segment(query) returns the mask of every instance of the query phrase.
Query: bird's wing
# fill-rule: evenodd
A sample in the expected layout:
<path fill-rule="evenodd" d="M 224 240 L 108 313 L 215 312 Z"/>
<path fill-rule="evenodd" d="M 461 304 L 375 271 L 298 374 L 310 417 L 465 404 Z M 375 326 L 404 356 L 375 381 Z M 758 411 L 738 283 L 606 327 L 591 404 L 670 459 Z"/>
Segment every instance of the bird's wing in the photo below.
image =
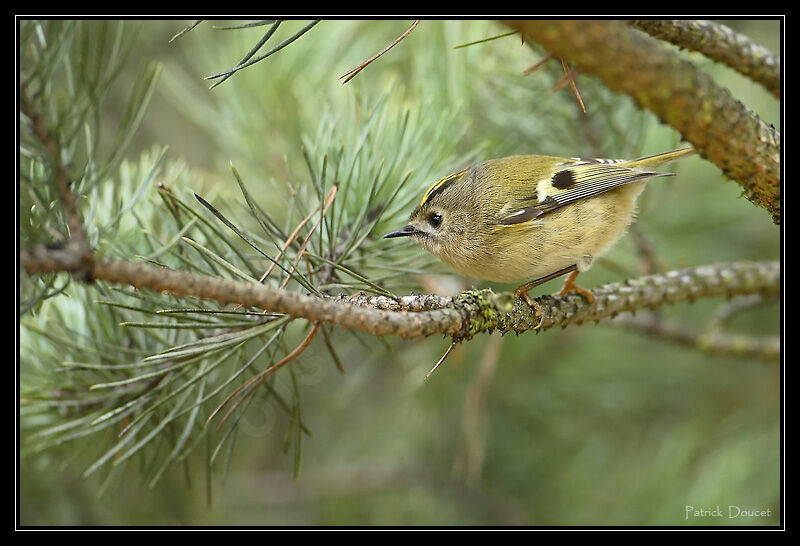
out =
<path fill-rule="evenodd" d="M 633 169 L 622 165 L 616 160 L 570 160 L 573 162 L 558 164 L 551 177 L 531 182 L 531 193 L 527 196 L 509 204 L 501 210 L 498 220 L 499 225 L 514 225 L 535 220 L 541 216 L 580 200 L 590 198 L 620 186 L 633 182 L 659 176 L 671 176 L 672 174 Z"/>

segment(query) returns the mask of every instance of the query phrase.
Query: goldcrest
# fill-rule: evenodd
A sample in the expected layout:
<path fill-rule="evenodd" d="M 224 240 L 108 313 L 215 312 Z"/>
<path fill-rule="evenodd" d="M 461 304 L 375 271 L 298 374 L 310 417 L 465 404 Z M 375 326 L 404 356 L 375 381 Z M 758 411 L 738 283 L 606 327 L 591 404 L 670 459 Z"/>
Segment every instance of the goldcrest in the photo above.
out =
<path fill-rule="evenodd" d="M 535 155 L 520 155 L 484 161 L 442 178 L 427 190 L 404 228 L 388 234 L 384 238 L 410 237 L 462 275 L 477 279 L 499 282 L 526 282 L 515 292 L 538 310 L 539 306 L 528 296 L 528 289 L 565 273 L 571 273 L 559 295 L 576 290 L 593 302 L 592 293 L 574 284 L 576 274 L 586 270 L 622 236 L 634 217 L 637 199 L 648 179 L 673 174 L 656 172 L 651 169 L 696 153 L 689 147 L 632 160 L 566 158 Z"/>

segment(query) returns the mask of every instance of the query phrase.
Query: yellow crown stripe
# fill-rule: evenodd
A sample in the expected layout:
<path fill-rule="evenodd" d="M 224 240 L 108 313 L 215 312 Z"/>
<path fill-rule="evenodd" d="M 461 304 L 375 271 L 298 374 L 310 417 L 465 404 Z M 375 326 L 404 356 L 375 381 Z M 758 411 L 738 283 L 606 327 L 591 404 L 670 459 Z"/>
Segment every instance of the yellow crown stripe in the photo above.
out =
<path fill-rule="evenodd" d="M 450 174 L 441 179 L 433 184 L 426 192 L 423 197 L 419 205 L 420 208 L 426 203 L 433 194 L 446 185 L 459 179 L 467 171 L 461 171 L 456 173 Z"/>

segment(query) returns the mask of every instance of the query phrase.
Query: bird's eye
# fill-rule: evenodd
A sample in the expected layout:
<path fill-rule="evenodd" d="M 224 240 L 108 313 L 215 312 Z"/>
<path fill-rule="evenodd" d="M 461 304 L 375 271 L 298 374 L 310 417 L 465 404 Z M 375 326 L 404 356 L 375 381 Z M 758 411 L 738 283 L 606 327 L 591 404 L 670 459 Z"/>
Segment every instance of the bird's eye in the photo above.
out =
<path fill-rule="evenodd" d="M 428 218 L 428 223 L 433 227 L 438 229 L 441 224 L 442 220 L 442 216 L 437 213 L 433 213 L 435 214 L 431 214 Z"/>

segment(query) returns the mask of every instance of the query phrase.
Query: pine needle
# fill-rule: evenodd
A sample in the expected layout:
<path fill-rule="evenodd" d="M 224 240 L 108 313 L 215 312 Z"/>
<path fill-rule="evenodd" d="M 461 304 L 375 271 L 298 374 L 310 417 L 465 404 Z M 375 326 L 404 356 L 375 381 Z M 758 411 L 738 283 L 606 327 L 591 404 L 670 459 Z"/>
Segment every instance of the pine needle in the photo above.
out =
<path fill-rule="evenodd" d="M 512 31 L 506 33 L 483 39 L 463 44 L 458 45 L 453 47 L 453 49 L 458 49 L 467 47 L 495 40 L 509 36 L 514 35 L 519 33 L 519 31 Z"/>
<path fill-rule="evenodd" d="M 196 20 L 172 37 L 169 41 L 170 43 L 182 36 L 190 31 L 202 22 L 202 19 Z"/>
<path fill-rule="evenodd" d="M 522 76 L 526 76 L 533 72 L 542 66 L 555 57 L 554 53 L 549 53 L 541 59 L 536 63 L 530 67 L 523 71 Z"/>
<path fill-rule="evenodd" d="M 415 20 L 410 27 L 406 31 L 390 44 L 372 57 L 352 69 L 340 77 L 339 79 L 345 79 L 341 84 L 345 84 L 354 78 L 361 71 L 381 56 L 387 52 L 409 34 L 419 24 L 420 20 Z"/>
<path fill-rule="evenodd" d="M 315 20 L 303 28 L 295 34 L 260 56 L 243 63 L 238 64 L 233 68 L 223 72 L 206 77 L 205 79 L 208 80 L 226 77 L 244 68 L 246 68 L 268 57 L 284 48 L 299 38 L 307 32 L 314 26 L 320 22 L 320 20 Z"/>
<path fill-rule="evenodd" d="M 574 81 L 574 75 L 571 71 L 566 62 L 563 58 L 560 58 L 563 67 L 565 72 L 571 88 L 584 114 L 586 113 L 586 109 L 576 85 Z"/>
<path fill-rule="evenodd" d="M 448 348 L 444 354 L 429 372 L 425 375 L 425 381 L 429 380 L 428 379 L 435 371 L 444 361 L 450 353 L 455 346 L 457 342 L 453 341 Z"/>
<path fill-rule="evenodd" d="M 283 366 L 296 359 L 311 343 L 320 327 L 320 323 L 315 323 L 315 325 L 306 337 L 294 350 L 281 360 L 255 376 L 243 384 L 227 397 L 212 413 L 208 418 L 207 423 L 211 421 L 216 415 L 236 397 L 240 396 L 234 405 L 230 408 L 217 427 L 218 431 L 244 401 L 250 397 L 260 386 L 265 381 Z"/>
<path fill-rule="evenodd" d="M 568 83 L 570 86 L 583 113 L 586 113 L 586 109 L 579 92 L 575 83 L 574 78 L 578 73 L 578 71 L 572 71 L 562 57 L 558 57 L 561 63 L 565 73 L 565 76 L 557 82 L 551 90 L 551 93 L 556 92 L 562 88 Z M 549 53 L 533 65 L 523 71 L 522 75 L 525 76 L 533 72 L 557 56 L 553 53 Z"/>

